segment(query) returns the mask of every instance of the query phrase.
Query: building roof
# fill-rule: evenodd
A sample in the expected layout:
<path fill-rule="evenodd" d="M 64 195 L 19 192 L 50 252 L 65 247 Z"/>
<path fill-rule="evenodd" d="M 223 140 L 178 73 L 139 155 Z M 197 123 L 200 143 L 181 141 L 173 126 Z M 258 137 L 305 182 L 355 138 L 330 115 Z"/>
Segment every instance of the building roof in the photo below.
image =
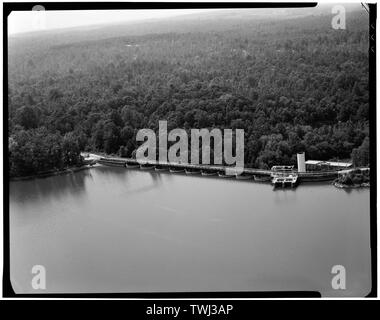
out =
<path fill-rule="evenodd" d="M 304 162 L 306 163 L 304 164 L 317 165 L 323 163 L 323 161 L 313 160 L 308 160 Z"/>
<path fill-rule="evenodd" d="M 325 165 L 337 167 L 344 167 L 344 168 L 352 166 L 352 163 L 344 162 L 336 162 L 328 161 L 312 160 L 309 160 L 305 161 L 305 164 L 312 165 Z"/>
<path fill-rule="evenodd" d="M 342 167 L 349 167 L 353 164 L 352 163 L 340 162 L 331 162 L 327 161 L 326 163 L 331 166 Z"/>

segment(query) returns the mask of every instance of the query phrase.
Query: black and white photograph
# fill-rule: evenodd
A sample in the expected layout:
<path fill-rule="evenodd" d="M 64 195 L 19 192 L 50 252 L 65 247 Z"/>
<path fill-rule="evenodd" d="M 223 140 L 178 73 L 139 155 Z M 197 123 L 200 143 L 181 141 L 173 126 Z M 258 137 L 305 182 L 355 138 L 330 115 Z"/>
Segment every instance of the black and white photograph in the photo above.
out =
<path fill-rule="evenodd" d="M 122 297 L 273 297 L 363 298 L 376 296 L 376 156 L 375 45 L 374 37 L 376 4 L 354 3 L 273 3 L 269 5 L 246 2 L 241 5 L 218 3 L 95 3 L 30 3 L 4 3 L 4 95 L 3 106 L 4 148 L 4 248 L 4 281 L 9 280 L 3 295 L 21 296 L 113 294 Z M 160 315 L 166 311 L 175 317 L 186 311 L 204 315 L 232 313 L 232 305 L 183 310 L 165 310 L 153 304 L 145 313 Z"/>

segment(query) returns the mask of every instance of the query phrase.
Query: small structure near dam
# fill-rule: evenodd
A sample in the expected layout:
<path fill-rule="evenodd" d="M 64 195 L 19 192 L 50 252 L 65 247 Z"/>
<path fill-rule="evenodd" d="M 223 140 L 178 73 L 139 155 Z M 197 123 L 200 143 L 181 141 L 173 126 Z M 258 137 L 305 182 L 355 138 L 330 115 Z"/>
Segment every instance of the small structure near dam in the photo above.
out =
<path fill-rule="evenodd" d="M 298 153 L 297 156 L 297 164 L 298 172 L 306 172 L 305 158 L 305 154 L 303 151 L 302 153 Z"/>
<path fill-rule="evenodd" d="M 272 184 L 276 187 L 296 187 L 298 182 L 298 175 L 296 174 L 286 174 L 282 176 L 280 175 L 274 176 L 272 179 Z"/>
<path fill-rule="evenodd" d="M 309 171 L 321 171 L 338 170 L 336 171 L 342 170 L 349 169 L 353 167 L 353 164 L 350 162 L 346 162 L 328 161 L 312 160 L 308 160 L 305 162 L 306 168 Z"/>

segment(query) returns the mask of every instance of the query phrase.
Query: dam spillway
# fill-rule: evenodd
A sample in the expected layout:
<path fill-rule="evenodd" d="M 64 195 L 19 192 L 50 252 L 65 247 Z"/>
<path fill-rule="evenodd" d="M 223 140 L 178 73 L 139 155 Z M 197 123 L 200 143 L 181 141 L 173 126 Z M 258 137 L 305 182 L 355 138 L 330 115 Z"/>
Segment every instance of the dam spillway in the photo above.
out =
<path fill-rule="evenodd" d="M 167 162 L 150 160 L 140 164 L 136 159 L 128 158 L 114 157 L 98 156 L 97 163 L 104 165 L 131 168 L 140 168 L 149 167 L 160 168 L 155 171 L 168 171 L 173 173 L 180 172 L 193 172 L 198 171 L 202 173 L 209 173 L 209 175 L 228 176 L 226 175 L 233 176 L 234 167 L 219 165 L 211 165 Z M 340 171 L 336 170 L 331 171 L 303 172 L 290 171 L 285 174 L 290 176 L 284 179 L 292 179 L 291 186 L 296 186 L 300 182 L 308 182 L 331 181 L 337 178 Z M 281 177 L 272 170 L 268 170 L 255 168 L 244 168 L 243 171 L 235 175 L 252 176 L 253 180 L 263 182 L 270 182 L 270 181 L 276 185 L 276 182 L 280 183 Z M 207 174 L 202 175 L 207 176 Z"/>

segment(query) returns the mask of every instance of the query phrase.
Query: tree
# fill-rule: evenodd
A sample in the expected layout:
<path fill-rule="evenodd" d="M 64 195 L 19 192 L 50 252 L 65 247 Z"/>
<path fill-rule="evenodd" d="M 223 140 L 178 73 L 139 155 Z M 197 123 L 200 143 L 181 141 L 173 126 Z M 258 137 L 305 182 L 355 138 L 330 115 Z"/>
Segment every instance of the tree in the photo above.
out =
<path fill-rule="evenodd" d="M 37 127 L 39 123 L 38 114 L 33 107 L 28 106 L 24 106 L 16 110 L 15 117 L 15 122 L 26 129 L 30 129 L 35 128 Z"/>
<path fill-rule="evenodd" d="M 78 137 L 73 134 L 75 133 L 72 132 L 65 135 L 62 140 L 62 154 L 63 162 L 64 166 L 71 166 L 81 164 L 82 160 L 80 153 L 81 151 L 79 144 Z"/>
<path fill-rule="evenodd" d="M 369 165 L 370 157 L 370 146 L 369 139 L 370 138 L 366 137 L 358 148 L 353 149 L 351 156 L 352 159 L 355 166 L 367 166 Z"/>
<path fill-rule="evenodd" d="M 115 153 L 119 150 L 120 144 L 120 132 L 117 126 L 112 122 L 107 122 L 104 127 L 103 142 L 103 146 L 106 153 Z"/>

